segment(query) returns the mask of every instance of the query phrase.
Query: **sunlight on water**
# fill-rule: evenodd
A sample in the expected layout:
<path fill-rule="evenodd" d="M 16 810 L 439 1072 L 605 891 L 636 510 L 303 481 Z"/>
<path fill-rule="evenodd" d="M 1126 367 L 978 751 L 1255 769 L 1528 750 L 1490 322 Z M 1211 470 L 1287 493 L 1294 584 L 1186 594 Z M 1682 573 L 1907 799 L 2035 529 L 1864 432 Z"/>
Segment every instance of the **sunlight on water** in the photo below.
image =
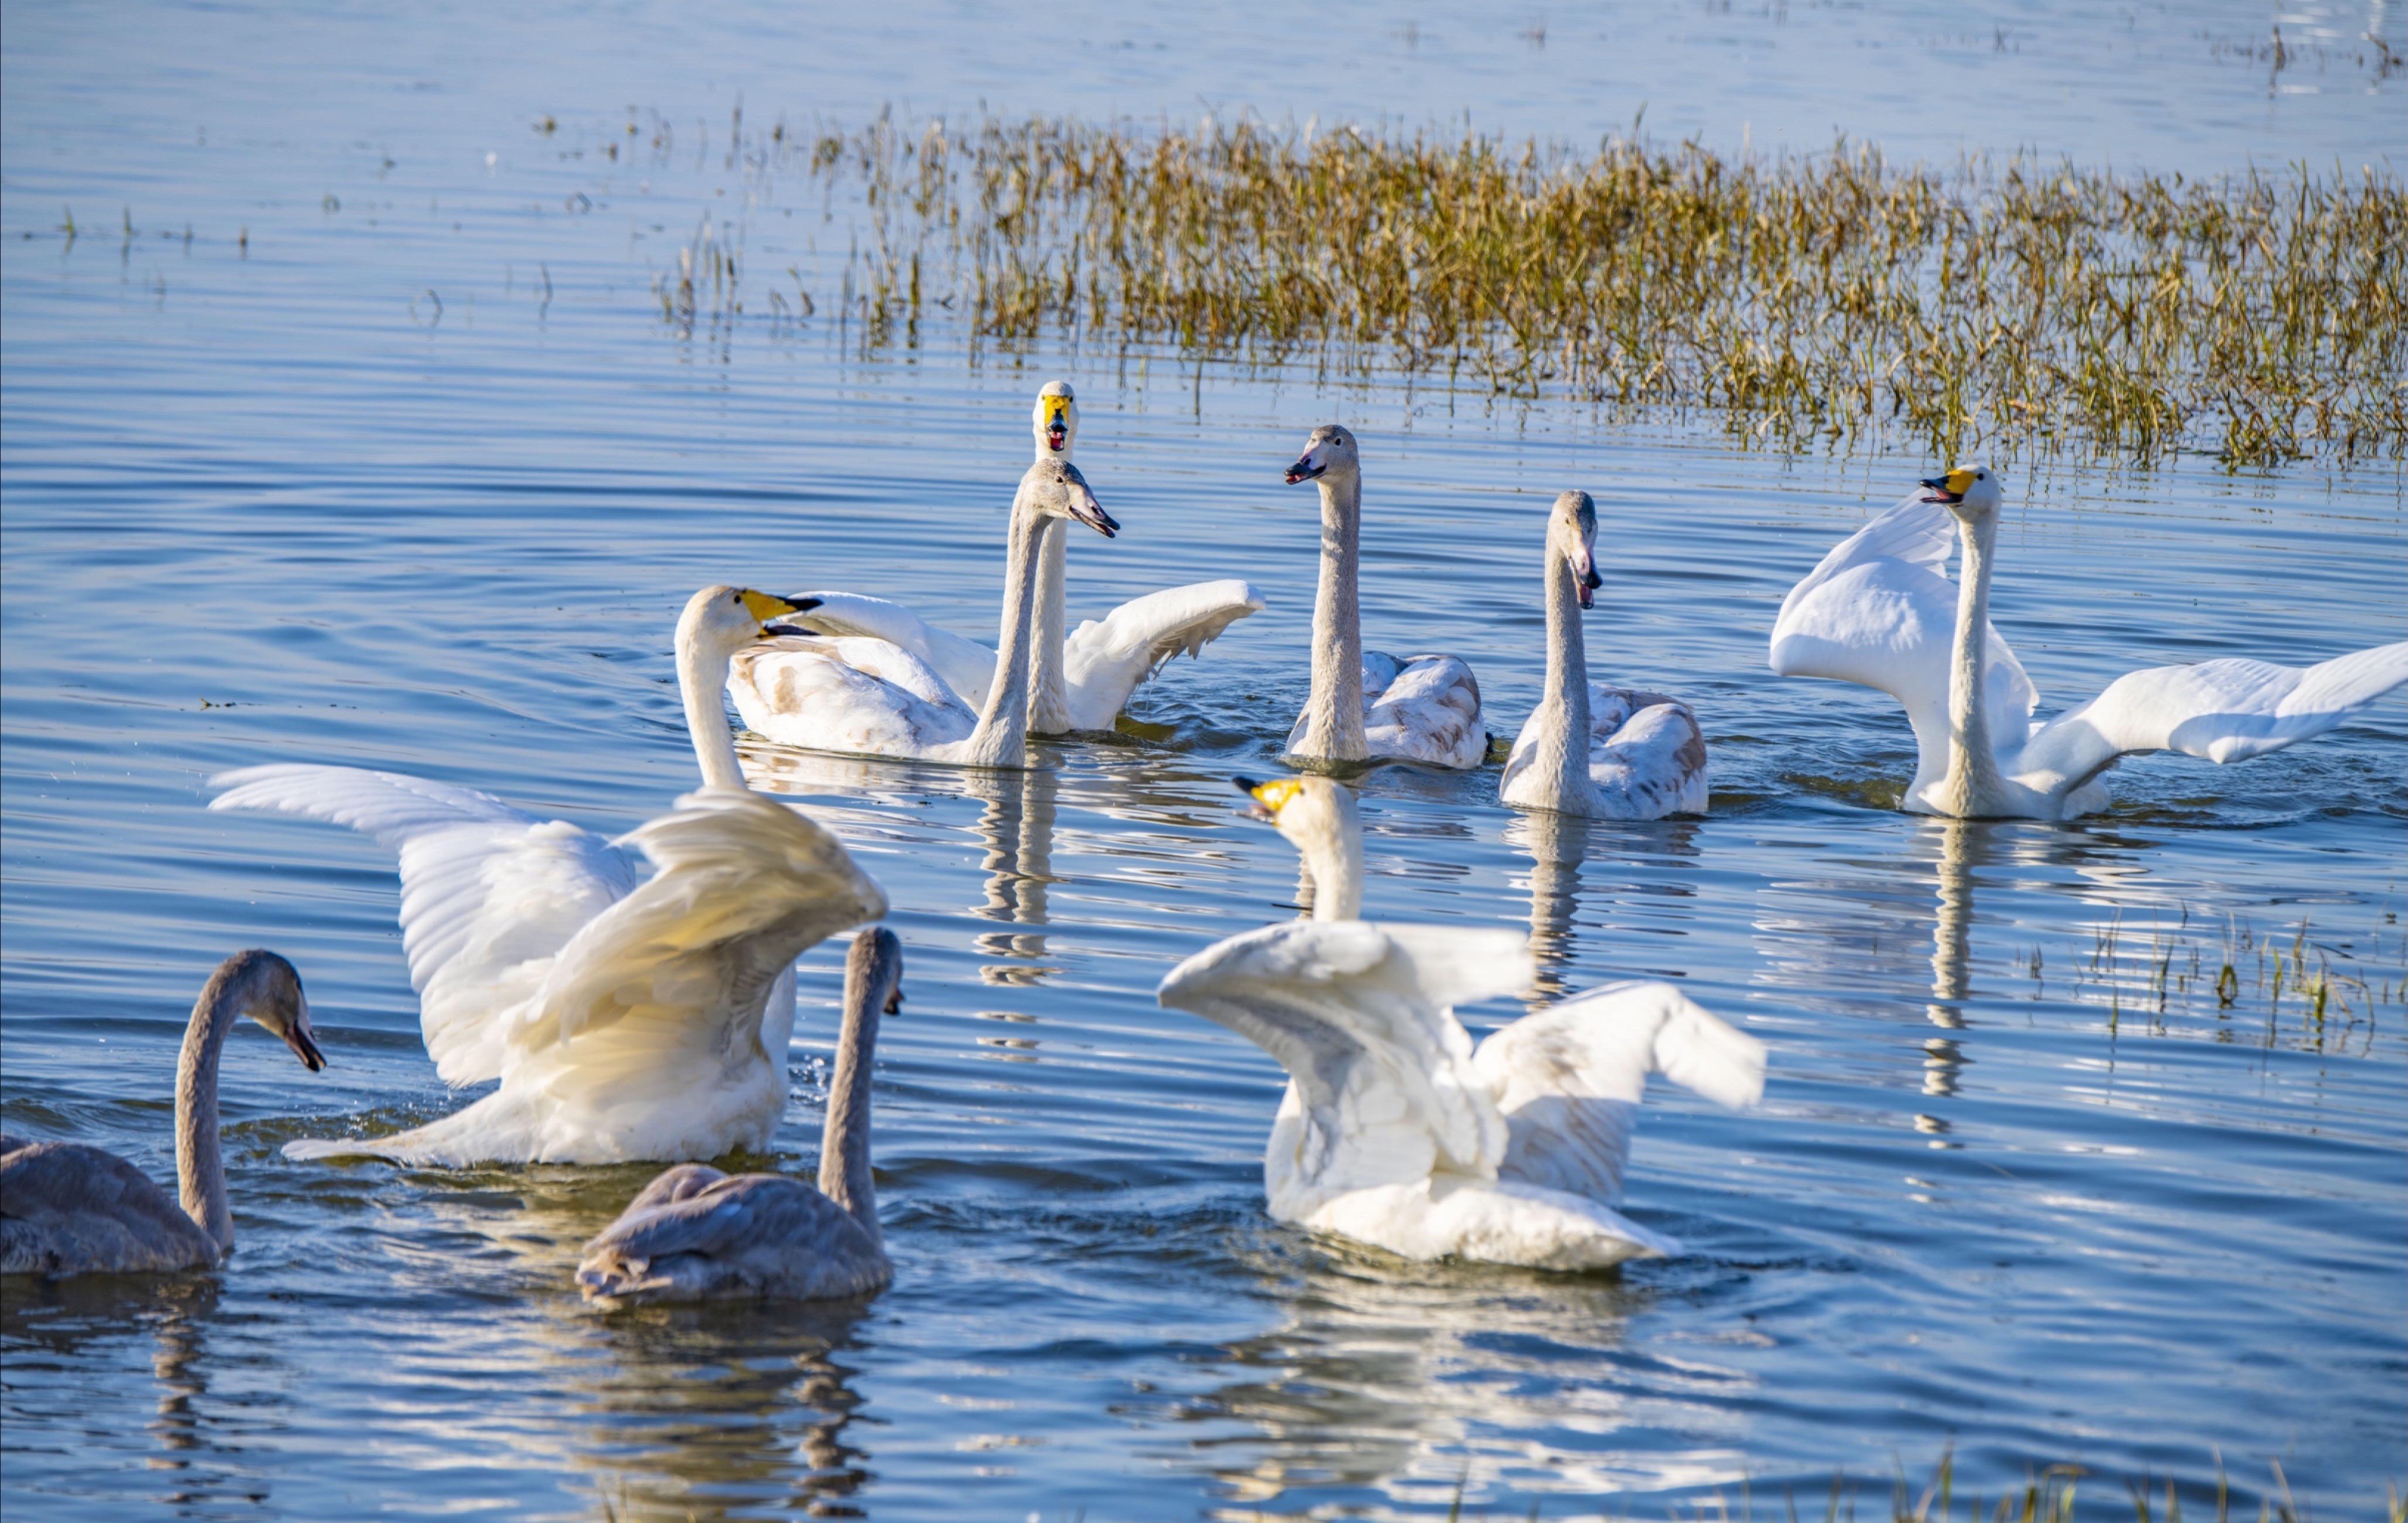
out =
<path fill-rule="evenodd" d="M 7 1287 L 4 1478 L 10 1516 L 263 1516 L 1096 1517 L 1584 1516 L 1868 1481 L 1868 1508 L 1954 1444 L 1957 1491 L 1995 1494 L 2055 1460 L 2211 1487 L 2218 1453 L 2252 1512 L 2277 1459 L 2304 1501 L 2356 1516 L 2398 1478 L 2399 1303 L 2408 700 L 2243 769 L 2157 756 L 2113 773 L 2114 810 L 2080 826 L 1935 822 L 1896 812 L 1914 740 L 1879 694 L 1770 675 L 1764 639 L 1784 591 L 1933 462 L 1742 451 L 1709 419 L 1612 426 L 1578 408 L 1185 364 L 1169 352 L 982 353 L 943 322 L 874 357 L 826 316 L 679 335 L 652 291 L 704 215 L 742 223 L 751 280 L 832 291 L 861 209 L 747 181 L 717 135 L 739 94 L 752 121 L 992 108 L 1388 115 L 1580 136 L 1627 126 L 1811 151 L 1838 125 L 1928 157 L 2019 144 L 2187 169 L 2395 152 L 2401 78 L 2358 61 L 2367 29 L 2406 52 L 2400 10 L 2285 13 L 2286 65 L 2258 55 L 2262 12 L 1972 25 L 1941 10 L 1696 9 L 1601 22 L 1346 19 L 1356 66 L 1325 93 L 1288 76 L 1305 30 L 1268 11 L 1171 50 L 1177 21 L 1071 22 L 1044 81 L 1010 12 L 904 49 L 865 17 L 622 15 L 348 17 L 299 36 L 272 16 L 162 7 L 127 15 L 108 61 L 64 7 L 9 11 L 0 280 L 5 678 L 5 1116 L 10 1130 L 95 1141 L 169 1175 L 169 1076 L 194 988 L 227 950 L 265 943 L 302 968 L 332 1067 L 309 1078 L 246 1030 L 224 1066 L 238 1254 L 216 1279 Z M 1082 467 L 1126 533 L 1070 543 L 1073 621 L 1158 585 L 1242 575 L 1270 606 L 1147 687 L 1118 736 L 1039 748 L 1042 769 L 1010 776 L 746 748 L 753 776 L 836 830 L 889 892 L 910 1001 L 880 1041 L 877 1159 L 896 1286 L 865 1307 L 587 1314 L 568 1272 L 647 1169 L 428 1171 L 285 1161 L 286 1140 L 410 1126 L 454 1108 L 420 1044 L 387 854 L 335 827 L 203 812 L 212 771 L 280 758 L 393 767 L 615 832 L 693 784 L 666 645 L 679 606 L 706 582 L 874 590 L 988 639 L 1031 392 L 1057 373 L 1080 387 Z M 1362 783 L 1370 916 L 1528 928 L 1543 970 L 1533 996 L 1465 1011 L 1475 1031 L 1614 977 L 1669 977 L 1771 1048 L 1767 1103 L 1735 1115 L 1659 1085 L 1635 1148 L 1629 1214 L 1692 1251 L 1595 1278 L 1404 1264 L 1269 1223 L 1259 1162 L 1280 1079 L 1259 1051 L 1153 999 L 1163 971 L 1210 941 L 1294 912 L 1294 854 L 1234 809 L 1228 776 L 1270 766 L 1304 692 L 1318 513 L 1278 472 L 1328 416 L 1364 438 L 1366 643 L 1464 655 L 1506 735 L 1539 694 L 1543 514 L 1565 485 L 1597 495 L 1602 587 L 1586 630 L 1597 670 L 1692 700 L 1715 757 L 1712 816 L 1634 826 L 1518 815 L 1495 804 L 1497 777 L 1380 769 Z M 2230 654 L 2308 660 L 2401 637 L 2408 496 L 2398 464 L 2231 476 L 2191 459 L 2153 474 L 2014 465 L 1994 611 L 2054 712 L 2132 667 Z M 842 950 L 808 954 L 778 1168 L 816 1155 Z M 1945 122 L 1881 80 L 1919 69 L 2010 90 Z M 1863 115 L 1826 120 L 1837 59 L 1865 83 Z M 2064 112 L 2022 109 L 2036 80 L 2075 81 Z"/>

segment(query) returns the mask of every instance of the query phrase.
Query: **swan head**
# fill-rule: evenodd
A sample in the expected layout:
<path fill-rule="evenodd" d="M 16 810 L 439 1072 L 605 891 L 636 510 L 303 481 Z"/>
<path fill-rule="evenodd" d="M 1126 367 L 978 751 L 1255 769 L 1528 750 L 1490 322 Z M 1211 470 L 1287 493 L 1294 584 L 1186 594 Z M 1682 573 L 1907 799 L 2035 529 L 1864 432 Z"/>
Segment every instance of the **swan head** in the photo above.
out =
<path fill-rule="evenodd" d="M 856 935 L 848 953 L 846 977 L 848 988 L 888 1016 L 898 1014 L 903 999 L 900 987 L 902 962 L 899 939 L 884 927 L 869 927 Z"/>
<path fill-rule="evenodd" d="M 1602 582 L 1595 566 L 1594 546 L 1598 521 L 1592 497 L 1584 491 L 1571 490 L 1559 494 L 1552 510 L 1549 533 L 1549 551 L 1562 558 L 1573 577 L 1581 609 L 1593 608 L 1593 595 Z"/>
<path fill-rule="evenodd" d="M 1037 514 L 1073 520 L 1083 524 L 1108 538 L 1113 538 L 1122 526 L 1104 510 L 1076 466 L 1062 458 L 1039 459 L 1025 473 L 1020 496 Z"/>
<path fill-rule="evenodd" d="M 1073 448 L 1079 425 L 1079 415 L 1074 390 L 1066 381 L 1048 381 L 1038 395 L 1031 420 L 1037 449 L 1037 459 L 1058 457 L 1068 459 Z"/>
<path fill-rule="evenodd" d="M 326 1063 L 314 1040 L 308 1005 L 298 972 L 287 959 L 272 952 L 253 948 L 227 957 L 214 973 L 202 998 L 209 1005 L 230 1000 L 236 1011 L 277 1035 L 311 1072 L 322 1070 Z"/>
<path fill-rule="evenodd" d="M 820 598 L 781 596 L 720 583 L 694 594 L 681 617 L 676 637 L 678 648 L 724 657 L 754 642 L 776 636 L 806 634 L 810 630 L 775 622 L 819 606 Z"/>
<path fill-rule="evenodd" d="M 1942 477 L 1923 480 L 1919 483 L 1925 490 L 1924 502 L 1944 504 L 1957 519 L 1971 524 L 1993 516 L 2003 501 L 2003 487 L 1997 473 L 1985 465 L 1956 467 Z"/>
<path fill-rule="evenodd" d="M 1359 458 L 1356 442 L 1351 432 L 1341 425 L 1329 423 L 1313 430 L 1301 455 L 1284 472 L 1286 484 L 1295 484 L 1326 477 L 1342 478 L 1359 473 Z"/>
<path fill-rule="evenodd" d="M 1262 781 L 1239 776 L 1232 781 L 1254 803 L 1245 812 L 1252 818 L 1270 823 L 1310 861 L 1335 851 L 1353 858 L 1360 854 L 1360 823 L 1353 790 L 1328 777 L 1306 775 Z"/>

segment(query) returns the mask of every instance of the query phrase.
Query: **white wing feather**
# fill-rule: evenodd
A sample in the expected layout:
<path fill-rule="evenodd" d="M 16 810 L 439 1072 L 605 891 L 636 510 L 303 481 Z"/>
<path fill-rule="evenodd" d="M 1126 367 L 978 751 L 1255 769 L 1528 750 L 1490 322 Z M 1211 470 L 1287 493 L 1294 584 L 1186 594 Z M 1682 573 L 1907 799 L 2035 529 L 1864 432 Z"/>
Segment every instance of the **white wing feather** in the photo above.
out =
<path fill-rule="evenodd" d="M 556 955 L 588 922 L 628 894 L 636 879 L 631 856 L 611 841 L 563 821 L 539 821 L 488 795 L 399 774 L 312 765 L 270 765 L 228 772 L 212 779 L 212 810 L 259 810 L 296 814 L 351 826 L 399 851 L 401 920 L 412 986 L 421 997 L 423 1038 L 440 1076 L 454 1086 L 490 1080 L 501 1074 L 508 1017 L 539 990 Z"/>
<path fill-rule="evenodd" d="M 814 592 L 803 596 L 820 599 L 820 606 L 784 621 L 828 636 L 871 638 L 895 644 L 925 663 L 951 692 L 971 708 L 982 708 L 995 676 L 996 652 L 929 623 L 899 603 L 873 596 L 836 592 Z"/>
<path fill-rule="evenodd" d="M 2357 652 L 2303 669 L 2247 659 L 2227 659 L 2135 671 L 2116 680 L 2095 698 L 2040 727 L 2014 763 L 2019 775 L 2059 775 L 2079 783 L 2126 754 L 2171 750 L 2221 763 L 2245 760 L 2336 728 L 2408 681 L 2408 641 Z"/>
<path fill-rule="evenodd" d="M 1177 654 L 1196 656 L 1232 624 L 1267 607 L 1259 594 L 1243 580 L 1226 579 L 1153 592 L 1122 604 L 1103 619 L 1085 621 L 1065 639 L 1064 678 L 1073 727 L 1080 730 L 1108 730 L 1134 691 Z"/>
<path fill-rule="evenodd" d="M 807 749 L 870 755 L 924 757 L 937 748 L 967 739 L 976 727 L 977 717 L 927 663 L 906 648 L 871 638 L 806 639 L 789 637 L 747 647 L 732 660 L 727 689 L 747 726 L 774 741 Z"/>
<path fill-rule="evenodd" d="M 1648 1077 L 1656 1072 L 1717 1103 L 1734 1108 L 1753 1104 L 1762 1094 L 1766 1057 L 1764 1045 L 1705 1011 L 1670 984 L 1627 982 L 1596 989 L 1502 1027 L 1481 1042 L 1472 1064 L 1508 1123 L 1509 1142 L 1498 1177 L 1565 1191 L 1611 1205 L 1619 1200 L 1630 1138 Z"/>
<path fill-rule="evenodd" d="M 1451 1012 L 1457 1003 L 1510 993 L 1528 984 L 1532 966 L 1522 935 L 1507 931 L 1380 926 L 1362 922 L 1295 922 L 1235 936 L 1189 957 L 1165 978 L 1157 993 L 1162 1003 L 1212 1019 L 1264 1047 L 1290 1073 L 1304 1109 L 1305 1136 L 1298 1167 L 1306 1181 L 1327 1189 L 1346 1189 L 1425 1180 L 1437 1168 L 1492 1178 L 1506 1144 L 1504 1123 L 1472 1072 L 1470 1041 Z"/>
<path fill-rule="evenodd" d="M 1401 759 L 1468 770 L 1485 760 L 1488 740 L 1477 682 L 1467 663 L 1451 655 L 1425 654 L 1400 659 L 1381 652 L 1366 651 L 1361 657 L 1366 743 L 1371 759 Z M 1287 745 L 1291 752 L 1302 740 L 1307 720 L 1301 713 L 1292 727 Z"/>
<path fill-rule="evenodd" d="M 1905 708 L 1922 746 L 1944 745 L 1951 652 L 1958 590 L 1943 572 L 1956 533 L 1947 510 L 1916 495 L 1900 503 L 1836 546 L 1785 597 L 1770 638 L 1769 665 L 1779 675 L 1820 677 L 1855 682 L 1886 692 Z M 2012 649 L 1992 625 L 1986 639 L 1985 697 L 1998 746 L 2008 751 L 2022 740 L 2038 694 Z"/>

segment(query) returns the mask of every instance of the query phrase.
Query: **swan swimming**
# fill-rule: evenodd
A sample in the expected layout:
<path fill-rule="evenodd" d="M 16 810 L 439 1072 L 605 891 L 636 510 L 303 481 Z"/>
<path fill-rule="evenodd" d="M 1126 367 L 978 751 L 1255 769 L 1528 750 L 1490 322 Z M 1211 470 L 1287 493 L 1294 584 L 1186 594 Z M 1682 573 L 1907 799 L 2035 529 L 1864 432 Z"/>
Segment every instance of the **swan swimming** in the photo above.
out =
<path fill-rule="evenodd" d="M 784 1174 L 752 1173 L 731 1176 L 704 1164 L 680 1164 L 650 1181 L 611 1225 L 588 1243 L 577 1277 L 586 1300 L 627 1302 L 733 1298 L 814 1300 L 860 1296 L 882 1288 L 893 1277 L 878 1218 L 869 1153 L 872 1062 L 880 1016 L 896 1014 L 902 1000 L 900 943 L 891 930 L 872 927 L 857 934 L 848 957 L 841 1029 L 830 1081 L 817 1186 Z"/>
<path fill-rule="evenodd" d="M 1595 568 L 1596 511 L 1588 493 L 1570 490 L 1558 496 L 1551 512 L 1545 558 L 1547 661 L 1544 695 L 1514 743 L 1499 782 L 1499 798 L 1507 805 L 1608 819 L 1650 821 L 1674 812 L 1702 814 L 1708 807 L 1708 757 L 1702 735 L 1688 705 L 1658 694 L 1613 687 L 1589 680 L 1579 612 L 1590 609 L 1601 578 Z"/>
<path fill-rule="evenodd" d="M 1161 982 L 1159 1001 L 1214 1020 L 1264 1047 L 1291 1075 L 1265 1154 L 1265 1190 L 1273 1218 L 1367 1243 L 1412 1259 L 1457 1258 L 1546 1269 L 1581 1271 L 1682 1250 L 1676 1241 L 1614 1211 L 1646 1078 L 1657 1072 L 1727 1107 L 1752 1104 L 1762 1095 L 1765 1049 L 1664 984 L 1623 983 L 1594 990 L 1509 1024 L 1473 1046 L 1452 1007 L 1518 991 L 1535 970 L 1523 935 L 1506 930 L 1373 924 L 1361 921 L 1361 831 L 1352 792 L 1324 777 L 1238 783 L 1308 860 L 1315 886 L 1312 920 L 1279 924 L 1230 938 L 1186 959 Z"/>
<path fill-rule="evenodd" d="M 1100 620 L 1087 620 L 1065 638 L 1067 525 L 1050 520 L 1043 524 L 1044 549 L 1039 564 L 1029 697 L 1028 733 L 1044 736 L 1111 729 L 1134 691 L 1178 654 L 1196 656 L 1232 624 L 1268 606 L 1254 587 L 1240 579 L 1227 579 L 1155 591 L 1122 604 Z M 856 594 L 814 590 L 819 606 L 798 624 L 815 633 L 890 640 L 924 662 L 971 709 L 982 708 L 997 673 L 997 652 L 924 621 L 899 603 Z M 1068 382 L 1054 381 L 1041 388 L 1031 415 L 1036 461 L 1071 460 L 1080 424 L 1075 394 Z"/>
<path fill-rule="evenodd" d="M 213 1266 L 232 1249 L 234 1234 L 219 1132 L 219 1065 L 222 1047 L 238 1017 L 248 1017 L 280 1037 L 310 1072 L 323 1070 L 300 978 L 288 960 L 270 951 L 251 950 L 228 956 L 212 973 L 193 1007 L 179 1061 L 174 1111 L 179 1203 L 127 1161 L 93 1145 L 0 1136 L 0 1273 L 62 1277 L 89 1272 L 165 1272 Z"/>
<path fill-rule="evenodd" d="M 985 692 L 977 711 L 923 658 L 889 640 L 876 638 L 794 636 L 744 651 L 732 662 L 725 686 L 748 726 L 776 743 L 807 750 L 932 761 L 960 766 L 1015 769 L 1025 767 L 1038 568 L 1044 548 L 1040 529 L 1053 519 L 1075 519 L 1111 539 L 1121 526 L 1101 508 L 1076 466 L 1062 460 L 1039 460 L 1024 475 L 1012 505 L 1000 676 Z"/>
<path fill-rule="evenodd" d="M 450 1116 L 396 1136 L 288 1143 L 289 1157 L 366 1156 L 455 1167 L 488 1161 L 586 1163 L 710 1157 L 736 1146 L 764 1147 L 784 1108 L 796 956 L 829 935 L 884 914 L 885 896 L 828 832 L 797 812 L 746 789 L 720 692 L 734 651 L 772 635 L 796 600 L 718 585 L 690 599 L 676 632 L 680 687 L 705 787 L 616 841 L 558 820 L 544 821 L 481 793 L 399 774 L 336 767 L 274 764 L 221 775 L 211 810 L 270 810 L 350 825 L 399 850 L 404 940 L 427 1051 L 453 1086 L 499 1079 L 499 1088 Z M 659 869 L 638 886 L 639 856 Z"/>
<path fill-rule="evenodd" d="M 1323 516 L 1322 549 L 1314 615 L 1311 695 L 1287 740 L 1285 754 L 1299 760 L 1339 762 L 1404 760 L 1471 769 L 1484 762 L 1488 745 L 1477 683 L 1468 665 L 1455 656 L 1425 654 L 1403 659 L 1362 649 L 1357 582 L 1361 496 L 1359 452 L 1354 436 L 1342 426 L 1328 424 L 1313 430 L 1301 455 L 1283 474 L 1286 483 L 1318 482 Z"/>
<path fill-rule="evenodd" d="M 1919 763 L 1902 802 L 1909 812 L 1954 817 L 2070 820 L 2106 807 L 2103 773 L 2126 755 L 2171 749 L 2220 763 L 2243 761 L 2334 729 L 2408 680 L 2408 641 L 2362 650 L 2304 668 L 2231 658 L 2132 671 L 2110 684 L 2098 697 L 2046 722 L 2034 722 L 2037 690 L 1988 616 L 1995 540 L 2004 489 L 1996 472 L 1978 465 L 1954 468 L 1842 541 L 1785 597 L 1770 639 L 1769 664 L 1777 674 L 1849 681 L 1885 691 L 1904 706 L 1916 739 Z M 1960 586 L 1945 576 L 1952 517 L 1962 557 Z"/>

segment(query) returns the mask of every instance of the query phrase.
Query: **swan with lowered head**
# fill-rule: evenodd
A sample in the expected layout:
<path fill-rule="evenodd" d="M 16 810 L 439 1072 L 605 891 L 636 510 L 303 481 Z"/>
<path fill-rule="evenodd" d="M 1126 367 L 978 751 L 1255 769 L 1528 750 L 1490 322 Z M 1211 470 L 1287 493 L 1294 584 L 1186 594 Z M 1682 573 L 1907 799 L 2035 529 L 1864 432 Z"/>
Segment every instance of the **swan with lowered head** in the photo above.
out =
<path fill-rule="evenodd" d="M 1357 582 L 1361 496 L 1359 452 L 1352 432 L 1335 424 L 1314 429 L 1302 454 L 1283 474 L 1287 484 L 1318 481 L 1323 515 L 1322 549 L 1313 625 L 1311 693 L 1286 743 L 1286 754 L 1300 760 L 1330 762 L 1404 760 L 1458 769 L 1481 766 L 1488 750 L 1478 685 L 1469 667 L 1455 656 L 1425 654 L 1403 659 L 1362 649 Z"/>
<path fill-rule="evenodd" d="M 62 1277 L 87 1272 L 159 1272 L 209 1267 L 230 1251 L 234 1237 L 219 1131 L 219 1065 L 222 1047 L 238 1018 L 248 1016 L 280 1037 L 311 1072 L 323 1069 L 300 978 L 288 960 L 271 952 L 251 949 L 227 957 L 213 972 L 194 1006 L 179 1056 L 174 1111 L 179 1204 L 124 1159 L 88 1144 L 0 1137 L 0 1272 Z"/>
<path fill-rule="evenodd" d="M 2034 722 L 2037 690 L 1987 616 L 2002 484 L 1996 472 L 1979 465 L 1951 469 L 1843 541 L 1786 596 L 1772 633 L 1769 663 L 1775 673 L 1851 681 L 1887 692 L 1905 708 L 1917 742 L 1918 765 L 1902 804 L 1910 812 L 1964 818 L 2073 819 L 2107 805 L 2102 774 L 2126 755 L 2171 749 L 2223 764 L 2245 760 L 2334 729 L 2408 680 L 2408 641 L 2358 651 L 2304 668 L 2231 658 L 2134 671 L 2115 680 L 2096 697 L 2045 723 Z M 1960 584 L 1952 587 L 1945 575 L 1952 522 L 1962 557 Z"/>
<path fill-rule="evenodd" d="M 1706 748 L 1689 706 L 1664 696 L 1589 682 L 1579 613 L 1592 607 L 1594 591 L 1603 582 L 1595 567 L 1596 511 L 1588 493 L 1569 490 L 1558 496 L 1551 512 L 1545 558 L 1547 661 L 1544 695 L 1514 743 L 1500 780 L 1499 799 L 1508 805 L 1615 820 L 1651 820 L 1673 813 L 1704 813 L 1708 804 Z"/>
<path fill-rule="evenodd" d="M 455 1086 L 499 1079 L 499 1088 L 449 1117 L 390 1137 L 288 1143 L 288 1157 L 373 1156 L 454 1167 L 487 1161 L 593 1163 L 713 1157 L 734 1146 L 764 1146 L 783 1110 L 796 956 L 832 933 L 884 914 L 885 897 L 830 834 L 802 814 L 746 789 L 721 694 L 731 654 L 772 634 L 796 601 L 722 585 L 696 593 L 679 622 L 676 654 L 689 728 L 706 787 L 619 840 L 522 812 L 492 796 L 404 775 L 335 767 L 273 765 L 221 775 L 212 810 L 268 810 L 348 824 L 399 851 L 404 939 L 426 1045 L 439 1076 Z M 638 885 L 638 863 L 647 858 L 658 870 Z"/>
<path fill-rule="evenodd" d="M 1312 921 L 1280 924 L 1230 938 L 1186 959 L 1161 983 L 1160 1002 L 1212 1019 L 1264 1047 L 1291 1075 L 1265 1154 L 1266 1196 L 1275 1219 L 1358 1240 L 1412 1259 L 1456 1258 L 1557 1270 L 1603 1268 L 1635 1256 L 1679 1253 L 1676 1241 L 1634 1223 L 1614 1209 L 1646 1078 L 1657 1072 L 1725 1106 L 1752 1104 L 1762 1093 L 1764 1049 L 1664 984 L 1627 983 L 1594 990 L 1507 1025 L 1474 1046 L 1452 1007 L 1511 993 L 1529 983 L 1534 965 L 1521 934 L 1499 930 L 1374 924 L 1361 921 L 1361 835 L 1352 793 L 1326 777 L 1239 783 L 1309 862 L 1315 887 Z"/>
<path fill-rule="evenodd" d="M 1227 579 L 1161 590 L 1140 596 L 1065 635 L 1067 526 L 1057 520 L 1043 524 L 1044 549 L 1038 572 L 1029 700 L 1029 734 L 1041 735 L 1109 730 L 1135 690 L 1179 653 L 1196 656 L 1232 624 L 1266 607 L 1259 594 L 1243 580 Z M 820 606 L 799 623 L 815 633 L 872 638 L 890 641 L 924 661 L 968 708 L 982 709 L 998 671 L 996 651 L 927 623 L 900 604 L 864 595 L 814 591 Z M 1071 461 L 1079 426 L 1076 395 L 1068 382 L 1054 381 L 1040 389 L 1032 416 L 1036 460 Z"/>
<path fill-rule="evenodd" d="M 1040 459 L 1025 471 L 1014 498 L 1004 602 L 1005 625 L 999 673 L 975 711 L 925 660 L 888 639 L 865 637 L 789 637 L 738 655 L 726 686 L 747 726 L 775 743 L 809 750 L 931 761 L 965 767 L 1025 768 L 1029 680 L 1032 671 L 1038 568 L 1043 554 L 1042 526 L 1054 519 L 1076 519 L 1111 539 L 1121 527 L 1101 507 L 1074 464 Z"/>
<path fill-rule="evenodd" d="M 893 1277 L 878 1218 L 869 1154 L 872 1063 L 880 1014 L 894 1015 L 902 1003 L 900 942 L 884 927 L 870 927 L 857 934 L 848 957 L 841 1028 L 830 1082 L 817 1187 L 784 1174 L 752 1173 L 732 1176 L 703 1164 L 681 1164 L 658 1175 L 634 1199 L 614 1223 L 588 1243 L 577 1277 L 586 1299 L 625 1302 L 737 1298 L 818 1300 L 862 1296 L 883 1287 Z"/>

